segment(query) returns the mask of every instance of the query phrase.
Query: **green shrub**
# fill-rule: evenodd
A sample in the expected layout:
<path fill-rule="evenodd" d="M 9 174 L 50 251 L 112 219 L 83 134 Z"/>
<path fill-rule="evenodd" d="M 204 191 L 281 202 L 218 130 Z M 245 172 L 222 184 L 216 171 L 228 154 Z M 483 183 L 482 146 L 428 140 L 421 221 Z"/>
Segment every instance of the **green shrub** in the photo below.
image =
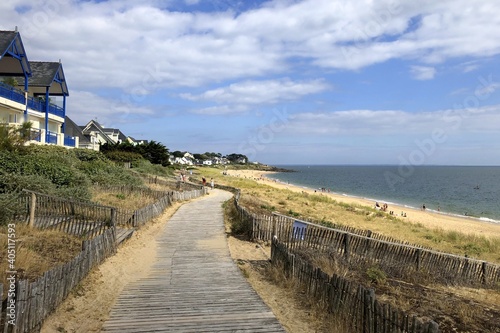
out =
<path fill-rule="evenodd" d="M 385 284 L 387 277 L 386 273 L 383 271 L 378 267 L 371 267 L 367 269 L 366 274 L 371 283 L 381 284 Z"/>
<path fill-rule="evenodd" d="M 113 161 L 118 162 L 131 162 L 136 161 L 144 159 L 143 158 L 140 154 L 132 152 L 120 151 L 110 151 L 105 154 L 107 158 Z"/>
<path fill-rule="evenodd" d="M 3 226 L 9 223 L 17 212 L 21 210 L 21 206 L 18 201 L 19 193 L 0 193 L 0 226 Z"/>

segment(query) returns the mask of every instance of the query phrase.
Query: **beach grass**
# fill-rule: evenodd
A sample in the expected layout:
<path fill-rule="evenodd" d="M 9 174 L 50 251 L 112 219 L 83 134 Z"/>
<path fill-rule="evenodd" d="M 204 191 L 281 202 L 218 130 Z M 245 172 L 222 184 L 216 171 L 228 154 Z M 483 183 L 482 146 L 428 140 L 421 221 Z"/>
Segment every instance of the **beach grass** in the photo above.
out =
<path fill-rule="evenodd" d="M 274 211 L 300 219 L 317 222 L 326 226 L 341 225 L 367 230 L 411 244 L 428 248 L 443 252 L 464 256 L 495 263 L 500 263 L 500 237 L 487 237 L 471 233 L 466 233 L 426 227 L 424 223 L 411 222 L 399 216 L 386 213 L 365 205 L 341 203 L 322 193 L 314 193 L 298 192 L 287 189 L 279 189 L 262 183 L 255 179 L 238 175 L 238 171 L 230 171 L 231 176 L 222 176 L 222 169 L 213 167 L 202 167 L 195 170 L 193 178 L 214 178 L 217 183 L 235 187 L 241 190 L 241 204 L 255 213 L 268 213 Z"/>

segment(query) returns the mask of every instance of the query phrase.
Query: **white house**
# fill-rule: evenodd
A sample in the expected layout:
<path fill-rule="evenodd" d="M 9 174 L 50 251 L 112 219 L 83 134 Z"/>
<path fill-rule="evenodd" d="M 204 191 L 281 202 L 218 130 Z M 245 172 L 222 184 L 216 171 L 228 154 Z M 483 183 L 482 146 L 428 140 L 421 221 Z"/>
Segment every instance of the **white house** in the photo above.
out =
<path fill-rule="evenodd" d="M 32 123 L 31 143 L 50 144 L 72 147 L 78 146 L 77 138 L 65 135 L 66 98 L 69 93 L 61 62 L 29 61 L 20 34 L 17 30 L 15 31 L 0 31 L 0 75 L 1 79 L 0 86 L 0 122 L 12 126 L 19 126 L 27 121 Z"/>

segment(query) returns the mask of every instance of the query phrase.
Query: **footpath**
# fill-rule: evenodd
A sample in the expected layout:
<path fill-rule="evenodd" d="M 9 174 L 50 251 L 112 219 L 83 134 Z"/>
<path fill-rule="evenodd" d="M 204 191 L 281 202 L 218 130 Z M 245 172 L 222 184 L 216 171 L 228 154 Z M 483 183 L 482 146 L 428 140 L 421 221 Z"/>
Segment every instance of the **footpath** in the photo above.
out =
<path fill-rule="evenodd" d="M 128 285 L 119 297 L 103 327 L 104 332 L 134 333 L 141 332 L 285 332 L 273 314 L 247 282 L 230 255 L 225 233 L 222 203 L 231 197 L 231 193 L 215 189 L 209 195 L 181 206 L 166 224 L 158 240 L 158 255 L 155 263 L 146 277 Z"/>

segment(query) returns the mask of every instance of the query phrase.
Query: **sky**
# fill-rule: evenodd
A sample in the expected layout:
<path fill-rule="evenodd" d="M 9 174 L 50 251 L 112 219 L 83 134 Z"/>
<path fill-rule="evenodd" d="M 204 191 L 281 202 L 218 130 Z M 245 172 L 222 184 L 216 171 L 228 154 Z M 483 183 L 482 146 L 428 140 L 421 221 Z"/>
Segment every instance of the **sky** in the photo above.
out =
<path fill-rule="evenodd" d="M 270 1 L 248 0 L 142 0 L 79 1 L 75 0 L 1 0 L 0 5 L 0 31 L 18 28 L 30 61 L 62 61 L 70 95 L 67 99 L 67 115 L 80 126 L 94 119 L 106 127 L 118 128 L 127 136 L 160 142 L 171 151 L 208 152 L 245 154 L 252 161 L 275 165 L 296 164 L 487 165 L 500 165 L 500 1 L 484 0 L 278 0 Z"/>

